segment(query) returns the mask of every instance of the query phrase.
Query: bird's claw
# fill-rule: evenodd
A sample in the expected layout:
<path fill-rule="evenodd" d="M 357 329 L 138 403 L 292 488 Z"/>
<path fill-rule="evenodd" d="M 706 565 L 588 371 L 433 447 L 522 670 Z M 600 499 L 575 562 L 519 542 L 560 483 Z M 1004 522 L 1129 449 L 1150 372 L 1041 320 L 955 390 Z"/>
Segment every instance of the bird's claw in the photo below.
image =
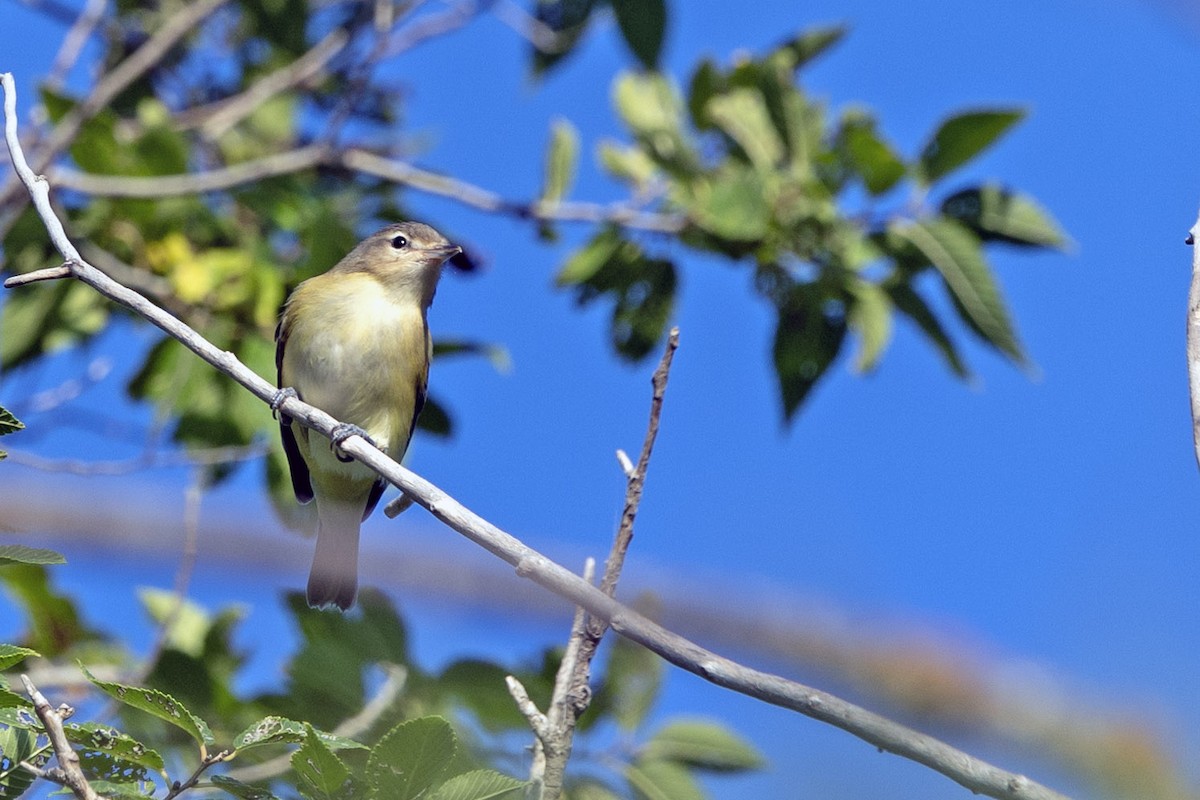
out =
<path fill-rule="evenodd" d="M 342 443 L 352 436 L 359 436 L 374 447 L 378 447 L 365 430 L 356 425 L 348 423 L 340 423 L 332 429 L 330 437 L 331 441 L 331 448 L 340 462 L 347 463 L 353 460 L 352 456 L 340 452 L 340 447 Z"/>
<path fill-rule="evenodd" d="M 286 415 L 281 415 L 279 411 L 280 407 L 287 398 L 299 399 L 299 395 L 295 389 L 291 387 L 285 387 L 277 390 L 269 404 L 272 412 L 272 416 L 280 421 L 283 425 L 290 425 L 292 420 Z"/>

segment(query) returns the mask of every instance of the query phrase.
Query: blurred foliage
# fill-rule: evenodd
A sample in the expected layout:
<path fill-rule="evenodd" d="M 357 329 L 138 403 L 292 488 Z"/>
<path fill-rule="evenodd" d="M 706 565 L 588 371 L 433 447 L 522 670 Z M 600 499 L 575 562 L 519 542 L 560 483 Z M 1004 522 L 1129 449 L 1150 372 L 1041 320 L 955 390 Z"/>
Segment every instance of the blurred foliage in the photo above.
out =
<path fill-rule="evenodd" d="M 277 652 L 287 675 L 281 691 L 242 696 L 232 689 L 243 682 L 246 659 L 232 644 L 244 613 L 233 607 L 214 614 L 169 591 L 141 590 L 142 606 L 163 635 L 150 664 L 139 664 L 121 642 L 90 628 L 74 601 L 54 589 L 44 565 L 62 561 L 53 551 L 0 545 L 0 580 L 25 613 L 21 644 L 0 644 L 0 798 L 16 798 L 36 784 L 19 762 L 46 764 L 52 751 L 29 700 L 10 688 L 15 670 L 33 676 L 81 667 L 71 694 L 87 698 L 65 729 L 94 788 L 110 797 L 165 797 L 205 789 L 241 798 L 387 798 L 391 800 L 517 800 L 527 784 L 498 769 L 525 761 L 519 753 L 533 735 L 506 689 L 505 675 L 517 675 L 541 709 L 547 707 L 560 654 L 549 650 L 529 664 L 503 665 L 476 659 L 458 660 L 439 670 L 425 670 L 410 658 L 407 627 L 388 600 L 376 590 L 364 590 L 357 610 L 345 616 L 309 609 L 297 593 L 286 600 L 299 639 L 295 653 Z M 570 777 L 568 798 L 705 798 L 696 776 L 745 772 L 765 766 L 761 756 L 741 738 L 713 721 L 680 717 L 651 730 L 646 723 L 662 685 L 663 662 L 639 646 L 614 639 L 600 675 L 597 700 L 581 721 L 580 777 Z M 109 726 L 75 720 L 96 714 L 106 698 L 116 704 L 119 719 Z"/>

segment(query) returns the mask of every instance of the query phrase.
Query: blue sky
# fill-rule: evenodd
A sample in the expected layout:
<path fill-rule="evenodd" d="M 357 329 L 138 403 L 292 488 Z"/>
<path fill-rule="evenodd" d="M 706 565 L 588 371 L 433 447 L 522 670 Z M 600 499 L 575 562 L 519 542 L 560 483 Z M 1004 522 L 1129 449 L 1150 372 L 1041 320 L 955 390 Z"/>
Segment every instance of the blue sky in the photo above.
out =
<path fill-rule="evenodd" d="M 903 321 L 877 373 L 860 378 L 843 359 L 790 426 L 783 426 L 768 358 L 773 315 L 750 294 L 746 271 L 673 248 L 684 269 L 677 321 L 683 334 L 627 575 L 631 587 L 663 581 L 735 608 L 745 596 L 802 625 L 815 604 L 832 607 L 868 628 L 921 622 L 969 640 L 991 657 L 1040 663 L 1099 708 L 1141 708 L 1173 738 L 1185 772 L 1195 777 L 1200 711 L 1194 677 L 1200 639 L 1197 605 L 1199 477 L 1190 436 L 1182 331 L 1191 256 L 1182 239 L 1195 219 L 1200 183 L 1190 146 L 1200 123 L 1189 93 L 1196 84 L 1200 27 L 1168 6 L 1123 0 L 998 3 L 819 1 L 802 4 L 675 3 L 666 48 L 667 67 L 681 80 L 703 54 L 726 60 L 738 49 L 761 52 L 795 29 L 817 22 L 850 22 L 850 37 L 802 75 L 804 87 L 836 109 L 857 101 L 874 107 L 890 140 L 911 156 L 942 117 L 963 107 L 1021 105 L 1030 117 L 948 187 L 996 177 L 1033 194 L 1054 213 L 1077 244 L 1070 254 L 990 253 L 1034 368 L 1022 373 L 958 332 L 977 380 L 964 387 Z M 454 413 L 459 433 L 449 444 L 421 438 L 410 451 L 410 466 L 498 525 L 569 565 L 606 551 L 624 490 L 612 450 L 640 446 L 652 366 L 617 363 L 607 347 L 606 309 L 579 310 L 550 284 L 558 263 L 588 230 L 569 227 L 556 247 L 537 244 L 532 227 L 413 193 L 413 213 L 478 247 L 489 261 L 482 276 L 445 278 L 430 316 L 434 333 L 503 342 L 512 355 L 512 372 L 499 374 L 480 361 L 443 362 L 432 371 L 432 388 Z M 431 143 L 419 163 L 520 199 L 536 195 L 550 120 L 566 116 L 581 130 L 585 156 L 575 199 L 616 198 L 589 155 L 600 139 L 622 134 L 609 105 L 610 77 L 631 63 L 610 24 L 541 86 L 526 80 L 523 43 L 495 20 L 487 19 L 400 58 L 389 69 L 413 88 L 408 120 Z M 777 763 L 771 774 L 719 788 L 721 796 L 947 798 L 966 796 L 959 787 L 800 717 L 751 704 L 674 672 L 668 706 L 736 717 Z M 554 640 L 556 626 L 452 610 L 421 595 L 413 623 L 431 661 L 466 652 L 528 653 Z M 272 605 L 275 590 L 302 585 L 308 543 L 278 533 L 272 543 L 297 549 L 296 567 L 255 585 L 202 546 L 197 592 L 207 603 L 250 602 L 264 631 L 280 624 Z M 11 2 L 0 6 L 0 70 L 14 71 L 26 106 L 57 45 L 56 29 Z M 376 517 L 364 529 L 368 549 L 402 555 L 413 546 L 478 564 L 477 555 L 416 511 L 395 524 Z M 250 513 L 268 529 L 274 523 L 255 490 L 256 469 L 208 498 L 205 513 Z M 122 449 L 98 437 L 49 435 L 35 443 L 42 454 L 108 457 Z M 171 471 L 87 484 L 116 491 L 156 491 L 177 499 L 181 475 Z M 81 362 L 68 356 L 49 370 L 0 383 L 0 391 L 18 396 L 55 384 Z M 150 339 L 142 333 L 104 338 L 93 353 L 113 357 L 120 377 Z M 1070 790 L 1072 782 L 1029 754 L 1000 748 L 987 754 Z M 85 551 L 68 582 L 94 595 L 85 565 L 111 567 L 112 552 Z M 61 487 L 63 479 L 5 465 L 22 488 Z M 115 377 L 78 402 L 105 405 L 122 395 Z M 134 608 L 123 584 L 107 589 L 115 609 Z M 118 573 L 145 582 L 132 564 Z M 169 560 L 157 583 L 170 585 Z"/>

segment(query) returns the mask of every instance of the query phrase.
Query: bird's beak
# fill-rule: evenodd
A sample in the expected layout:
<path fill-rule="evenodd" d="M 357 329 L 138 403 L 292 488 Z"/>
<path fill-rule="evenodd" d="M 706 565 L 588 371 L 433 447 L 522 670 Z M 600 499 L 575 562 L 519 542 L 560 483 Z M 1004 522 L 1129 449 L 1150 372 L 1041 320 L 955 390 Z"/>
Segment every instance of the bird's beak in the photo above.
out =
<path fill-rule="evenodd" d="M 440 263 L 464 251 L 461 247 L 456 245 L 447 245 L 443 246 L 436 246 L 425 249 L 425 252 L 432 258 L 436 258 Z"/>

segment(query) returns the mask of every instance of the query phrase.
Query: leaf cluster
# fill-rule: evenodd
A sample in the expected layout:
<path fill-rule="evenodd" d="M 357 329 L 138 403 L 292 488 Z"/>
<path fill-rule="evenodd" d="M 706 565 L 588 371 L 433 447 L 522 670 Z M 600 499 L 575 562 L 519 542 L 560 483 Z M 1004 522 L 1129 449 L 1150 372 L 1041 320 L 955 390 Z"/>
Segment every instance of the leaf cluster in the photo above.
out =
<path fill-rule="evenodd" d="M 11 689 L 5 673 L 17 667 L 36 676 L 38 666 L 78 664 L 82 684 L 94 697 L 116 704 L 120 718 L 111 725 L 70 721 L 64 728 L 94 789 L 110 797 L 171 797 L 203 788 L 242 798 L 485 800 L 522 797 L 527 783 L 497 769 L 518 764 L 532 734 L 505 687 L 505 675 L 516 675 L 543 707 L 551 692 L 560 654 L 549 650 L 532 664 L 507 666 L 469 657 L 433 671 L 424 670 L 409 657 L 407 627 L 383 594 L 364 590 L 358 611 L 346 616 L 309 609 L 298 594 L 287 596 L 288 611 L 300 635 L 299 648 L 288 657 L 282 686 L 244 698 L 234 692 L 247 661 L 232 645 L 242 613 L 235 607 L 213 614 L 173 593 L 143 589 L 139 596 L 150 619 L 162 628 L 162 645 L 148 666 L 137 667 L 121 642 L 89 626 L 71 599 L 56 590 L 45 567 L 63 561 L 54 551 L 0 545 L 0 581 L 24 612 L 28 627 L 21 645 L 0 644 L 0 797 L 20 797 L 35 785 L 20 761 L 45 765 L 53 755 L 44 730 L 26 698 Z M 582 719 L 580 753 L 603 753 L 593 764 L 584 755 L 577 773 L 569 772 L 569 798 L 704 798 L 696 776 L 761 768 L 763 760 L 747 743 L 715 722 L 675 719 L 648 733 L 647 723 L 663 682 L 663 663 L 649 652 L 620 639 L 610 649 L 591 711 Z"/>
<path fill-rule="evenodd" d="M 1020 109 L 982 109 L 953 114 L 936 127 L 915 157 L 905 159 L 880 131 L 872 112 L 855 106 L 835 116 L 797 83 L 800 70 L 845 35 L 841 27 L 805 31 L 758 58 L 743 58 L 727 68 L 707 59 L 694 70 L 683 95 L 667 76 L 656 72 L 626 73 L 615 81 L 614 103 L 632 138 L 626 143 L 604 142 L 599 150 L 602 166 L 654 209 L 679 221 L 677 239 L 692 250 L 719 256 L 748 271 L 753 290 L 774 308 L 777 320 L 772 352 L 784 414 L 789 420 L 854 336 L 858 339 L 857 370 L 874 370 L 891 339 L 893 320 L 899 314 L 914 323 L 957 376 L 968 377 L 968 369 L 927 291 L 941 283 L 959 320 L 974 334 L 1019 365 L 1026 359 L 984 247 L 993 242 L 1036 248 L 1064 248 L 1067 240 L 1051 217 L 1029 196 L 990 182 L 958 189 L 936 201 L 947 178 L 979 156 L 1024 116 Z M 601 230 L 567 259 L 557 277 L 582 306 L 604 298 L 612 304 L 611 334 L 616 352 L 632 360 L 646 356 L 661 338 L 673 312 L 679 281 L 671 244 L 612 225 Z M 547 162 L 546 199 L 557 198 L 571 168 L 561 135 L 554 136 Z"/>

